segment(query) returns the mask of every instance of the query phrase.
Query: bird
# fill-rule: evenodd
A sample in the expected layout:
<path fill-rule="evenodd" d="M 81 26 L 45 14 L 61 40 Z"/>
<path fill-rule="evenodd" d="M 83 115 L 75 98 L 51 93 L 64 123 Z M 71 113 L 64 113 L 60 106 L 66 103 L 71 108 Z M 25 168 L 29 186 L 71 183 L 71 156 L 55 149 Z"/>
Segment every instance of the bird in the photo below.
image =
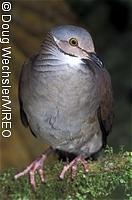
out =
<path fill-rule="evenodd" d="M 107 137 L 112 128 L 113 116 L 113 92 L 110 74 L 106 69 L 104 65 L 97 55 L 95 50 L 94 43 L 90 34 L 87 30 L 81 27 L 73 25 L 61 25 L 52 28 L 47 34 L 38 52 L 26 61 L 23 66 L 21 71 L 19 83 L 19 97 L 21 121 L 25 127 L 30 129 L 33 135 L 38 139 L 40 139 L 48 144 L 49 148 L 39 157 L 34 161 L 23 171 L 15 175 L 15 180 L 22 176 L 28 174 L 30 178 L 30 183 L 33 189 L 36 190 L 35 174 L 37 171 L 40 176 L 41 181 L 45 182 L 44 163 L 48 156 L 54 151 L 58 153 L 59 156 L 68 157 L 72 160 L 65 164 L 59 176 L 61 180 L 64 179 L 66 172 L 71 169 L 72 177 L 76 177 L 78 163 L 81 163 L 85 171 L 88 172 L 89 168 L 87 159 L 97 154 L 106 147 L 107 141 Z"/>

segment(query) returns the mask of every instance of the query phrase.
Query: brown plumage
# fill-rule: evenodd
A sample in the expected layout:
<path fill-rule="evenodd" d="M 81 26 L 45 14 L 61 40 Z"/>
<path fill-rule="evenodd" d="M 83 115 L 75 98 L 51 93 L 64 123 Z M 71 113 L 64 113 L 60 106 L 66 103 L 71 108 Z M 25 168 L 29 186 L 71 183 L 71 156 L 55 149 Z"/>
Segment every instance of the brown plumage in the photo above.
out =
<path fill-rule="evenodd" d="M 110 76 L 106 70 L 103 70 L 101 76 L 101 87 L 100 89 L 101 99 L 99 113 L 100 111 L 99 117 L 99 121 L 102 128 L 102 130 L 104 134 L 107 137 L 112 128 L 113 114 L 113 94 L 111 82 Z"/>

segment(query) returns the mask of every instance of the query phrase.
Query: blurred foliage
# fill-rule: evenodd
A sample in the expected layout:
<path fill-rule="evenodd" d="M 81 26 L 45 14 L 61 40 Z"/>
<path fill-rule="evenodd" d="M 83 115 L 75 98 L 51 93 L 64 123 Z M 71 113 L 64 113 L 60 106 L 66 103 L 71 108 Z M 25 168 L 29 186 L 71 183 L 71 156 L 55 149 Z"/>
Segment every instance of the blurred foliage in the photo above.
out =
<path fill-rule="evenodd" d="M 37 174 L 36 178 L 38 187 L 36 192 L 33 192 L 28 183 L 27 177 L 21 177 L 19 180 L 15 181 L 13 179 L 14 174 L 16 173 L 14 169 L 7 170 L 0 175 L 0 199 L 5 200 L 5 199 L 16 200 L 20 199 L 27 200 L 35 200 L 39 199 L 50 200 L 56 200 L 60 199 L 71 200 L 85 200 L 90 199 L 88 200 L 99 199 L 103 200 L 116 199 L 120 199 L 129 200 L 132 198 L 131 193 L 131 179 L 132 173 L 131 169 L 132 161 L 132 155 L 128 152 L 123 152 L 122 150 L 116 155 L 113 154 L 113 148 L 107 148 L 104 157 L 98 161 L 89 161 L 89 172 L 85 174 L 80 165 L 77 176 L 73 181 L 68 173 L 64 180 L 60 180 L 56 177 L 62 169 L 63 163 L 54 161 L 53 165 L 45 165 L 46 179 L 46 183 L 44 184 L 41 183 Z M 121 188 L 119 191 L 119 187 Z"/>
<path fill-rule="evenodd" d="M 114 147 L 115 150 L 119 150 L 120 145 L 124 145 L 126 150 L 129 150 L 131 145 L 130 134 L 132 126 L 130 106 L 132 101 L 132 88 L 130 88 L 131 72 L 131 57 L 132 47 L 131 43 L 132 37 L 132 1 L 130 0 L 50 0 L 12 0 L 12 21 L 10 25 L 10 44 L 12 47 L 12 54 L 11 65 L 12 75 L 11 79 L 12 83 L 12 91 L 11 95 L 12 101 L 12 110 L 13 114 L 12 121 L 13 128 L 12 129 L 12 137 L 2 139 L 1 146 L 2 151 L 1 168 L 4 169 L 11 167 L 16 167 L 20 168 L 25 166 L 30 161 L 36 158 L 36 156 L 42 153 L 47 146 L 32 136 L 29 130 L 24 128 L 21 123 L 19 115 L 18 88 L 18 83 L 21 67 L 25 60 L 39 49 L 41 43 L 44 39 L 45 34 L 54 26 L 65 24 L 79 25 L 85 28 L 91 33 L 96 47 L 96 51 L 100 58 L 103 60 L 106 67 L 111 74 L 114 92 L 115 102 L 115 118 L 113 128 L 113 130 L 108 139 L 110 145 Z M 49 163 L 54 160 L 54 156 L 50 159 Z"/>

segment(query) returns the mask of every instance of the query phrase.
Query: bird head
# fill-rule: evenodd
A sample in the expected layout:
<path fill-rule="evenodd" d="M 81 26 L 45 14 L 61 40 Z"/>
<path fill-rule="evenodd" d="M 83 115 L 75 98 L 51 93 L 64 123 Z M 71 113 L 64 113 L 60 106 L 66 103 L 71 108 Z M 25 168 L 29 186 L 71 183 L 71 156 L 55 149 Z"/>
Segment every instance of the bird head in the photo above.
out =
<path fill-rule="evenodd" d="M 88 54 L 86 53 L 90 52 L 94 52 L 94 45 L 91 37 L 89 33 L 84 29 L 80 27 L 68 25 L 64 25 L 66 26 L 59 26 L 55 28 L 52 29 L 51 32 L 52 35 L 56 44 L 61 51 L 68 55 L 75 57 L 82 58 L 86 58 Z"/>
<path fill-rule="evenodd" d="M 45 48 L 45 50 L 49 49 L 49 53 L 53 54 L 55 57 L 55 55 L 61 60 L 67 64 L 72 65 L 83 63 L 94 62 L 97 66 L 101 68 L 102 67 L 102 63 L 96 55 L 94 48 L 93 40 L 92 39 L 90 34 L 83 28 L 77 26 L 69 25 L 61 25 L 63 26 L 59 26 L 52 29 L 48 34 L 44 44 Z"/>

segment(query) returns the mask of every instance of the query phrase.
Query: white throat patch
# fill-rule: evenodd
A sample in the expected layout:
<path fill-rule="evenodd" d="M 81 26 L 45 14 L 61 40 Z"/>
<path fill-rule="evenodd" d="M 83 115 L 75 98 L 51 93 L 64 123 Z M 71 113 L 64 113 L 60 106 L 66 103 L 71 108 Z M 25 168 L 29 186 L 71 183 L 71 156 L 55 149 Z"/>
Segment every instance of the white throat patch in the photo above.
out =
<path fill-rule="evenodd" d="M 63 60 L 65 63 L 73 67 L 74 66 L 78 67 L 77 66 L 79 67 L 80 64 L 84 62 L 81 61 L 81 58 L 68 55 L 64 55 Z"/>

